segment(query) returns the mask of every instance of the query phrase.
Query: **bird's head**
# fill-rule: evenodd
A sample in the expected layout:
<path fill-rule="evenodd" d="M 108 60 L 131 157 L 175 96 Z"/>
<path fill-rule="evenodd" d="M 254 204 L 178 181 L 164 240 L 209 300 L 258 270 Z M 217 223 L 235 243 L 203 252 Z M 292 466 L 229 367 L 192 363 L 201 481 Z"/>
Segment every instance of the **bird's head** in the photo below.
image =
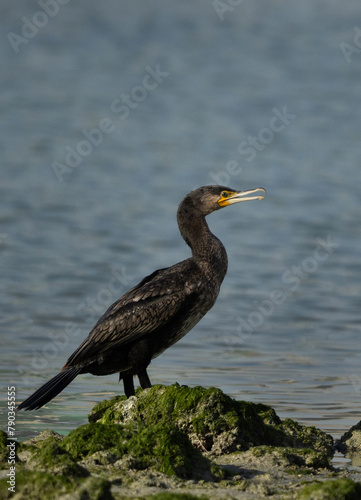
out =
<path fill-rule="evenodd" d="M 229 205 L 245 201 L 258 200 L 264 199 L 264 195 L 254 195 L 257 193 L 266 193 L 265 188 L 258 188 L 245 191 L 240 191 L 224 186 L 214 185 L 212 186 L 207 186 L 201 187 L 189 193 L 185 200 L 189 200 L 195 209 L 200 211 L 203 215 L 207 215 L 214 211 L 218 210 Z"/>

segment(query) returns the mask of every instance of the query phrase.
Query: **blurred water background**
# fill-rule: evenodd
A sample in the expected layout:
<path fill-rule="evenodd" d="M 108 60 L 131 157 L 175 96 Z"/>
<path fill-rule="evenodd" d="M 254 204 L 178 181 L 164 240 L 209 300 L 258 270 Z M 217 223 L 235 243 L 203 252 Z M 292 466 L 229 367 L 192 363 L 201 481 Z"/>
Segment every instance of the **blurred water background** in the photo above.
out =
<path fill-rule="evenodd" d="M 141 0 L 136 2 L 91 0 L 39 2 L 18 0 L 1 4 L 0 150 L 1 154 L 0 213 L 1 390 L 2 394 L 1 428 L 6 428 L 6 387 L 15 386 L 18 403 L 56 373 L 110 303 L 152 271 L 188 257 L 189 251 L 179 234 L 176 222 L 176 207 L 187 192 L 201 185 L 219 183 L 242 189 L 264 186 L 267 190 L 266 200 L 231 207 L 207 218 L 212 231 L 224 242 L 229 258 L 229 270 L 216 305 L 191 333 L 151 364 L 149 372 L 152 383 L 216 386 L 233 397 L 272 405 L 279 415 L 317 426 L 337 437 L 360 420 L 361 396 L 360 301 L 360 193 L 361 5 L 359 1 L 309 0 L 298 2 L 259 0 L 234 2 Z M 17 438 L 25 439 L 48 427 L 64 434 L 84 422 L 94 403 L 122 392 L 116 376 L 98 377 L 81 375 L 44 410 L 17 415 Z"/>

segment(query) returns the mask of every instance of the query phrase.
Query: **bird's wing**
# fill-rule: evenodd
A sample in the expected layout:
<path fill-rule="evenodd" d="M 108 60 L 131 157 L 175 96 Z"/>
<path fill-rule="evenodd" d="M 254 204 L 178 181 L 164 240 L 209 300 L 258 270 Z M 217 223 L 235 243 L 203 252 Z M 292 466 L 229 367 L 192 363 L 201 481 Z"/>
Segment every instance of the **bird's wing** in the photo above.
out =
<path fill-rule="evenodd" d="M 176 316 L 189 307 L 196 296 L 201 282 L 197 279 L 198 269 L 194 269 L 191 281 L 189 270 L 185 273 L 179 273 L 176 269 L 170 273 L 168 269 L 159 270 L 145 278 L 135 287 L 130 290 L 110 307 L 98 321 L 88 336 L 67 361 L 66 366 L 71 366 L 91 359 L 92 357 L 140 338 L 170 323 Z"/>

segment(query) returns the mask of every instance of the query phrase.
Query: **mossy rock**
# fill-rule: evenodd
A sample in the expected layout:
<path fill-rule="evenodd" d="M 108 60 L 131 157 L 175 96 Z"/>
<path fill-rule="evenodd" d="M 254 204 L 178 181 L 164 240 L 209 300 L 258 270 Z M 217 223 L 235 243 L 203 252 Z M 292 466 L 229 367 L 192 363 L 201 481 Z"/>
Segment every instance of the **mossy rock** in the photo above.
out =
<path fill-rule="evenodd" d="M 89 475 L 88 471 L 79 465 L 75 459 L 54 439 L 50 439 L 45 441 L 41 447 L 35 447 L 31 456 L 31 458 L 27 463 L 27 467 L 32 470 L 42 471 L 56 475 L 60 475 L 70 477 L 74 476 L 77 477 L 85 477 Z"/>
<path fill-rule="evenodd" d="M 6 479 L 0 479 L 0 499 L 5 500 L 9 499 L 16 500 L 21 500 L 26 498 L 28 500 L 54 500 L 58 499 L 67 500 L 83 500 L 87 499 L 102 500 L 112 500 L 113 498 L 110 492 L 110 483 L 103 479 L 95 477 L 90 477 L 86 479 L 74 479 L 64 476 L 55 476 L 46 472 L 30 471 L 25 471 L 21 469 L 16 471 L 16 481 L 15 494 L 8 490 L 8 484 Z"/>
<path fill-rule="evenodd" d="M 0 430 L 0 464 L 8 461 L 8 455 L 7 440 L 7 435 L 4 431 Z"/>
<path fill-rule="evenodd" d="M 0 464 L 2 467 L 5 463 L 7 468 L 8 465 L 9 451 L 8 445 L 12 442 L 15 442 L 15 453 L 16 451 L 15 459 L 17 463 L 19 461 L 18 454 L 18 453 L 23 447 L 22 443 L 21 443 L 10 438 L 8 440 L 8 436 L 4 431 L 0 430 Z"/>
<path fill-rule="evenodd" d="M 7 444 L 7 435 L 4 431 L 0 430 L 0 450 L 6 448 Z"/>
<path fill-rule="evenodd" d="M 180 430 L 187 433 L 193 445 L 205 452 L 215 455 L 245 450 L 258 445 L 267 445 L 285 447 L 313 448 L 332 457 L 332 437 L 315 428 L 302 426 L 288 418 L 283 423 L 270 406 L 243 401 L 237 401 L 224 394 L 220 389 L 215 388 L 189 387 L 176 384 L 169 387 L 158 385 L 143 391 L 137 391 L 137 397 L 126 399 L 120 395 L 95 406 L 89 416 L 89 421 L 107 424 L 131 422 L 140 422 L 147 426 L 171 422 Z"/>
<path fill-rule="evenodd" d="M 304 426 L 289 418 L 284 420 L 279 428 L 288 436 L 292 443 L 292 447 L 301 447 L 312 448 L 312 449 L 326 454 L 332 457 L 334 450 L 334 445 L 332 437 L 314 426 Z"/>
<path fill-rule="evenodd" d="M 309 467 L 317 469 L 322 468 L 329 468 L 329 457 L 324 453 L 318 452 L 314 449 L 306 448 L 277 447 L 269 446 L 258 446 L 250 449 L 249 451 L 255 458 L 260 458 L 264 457 L 268 462 L 272 462 L 273 464 L 285 467 L 290 466 L 305 467 Z"/>
<path fill-rule="evenodd" d="M 346 478 L 340 478 L 342 479 L 329 480 L 313 483 L 303 487 L 301 491 L 298 494 L 298 500 L 359 500 L 361 497 L 361 484 Z"/>
<path fill-rule="evenodd" d="M 352 465 L 357 466 L 361 466 L 361 420 L 359 423 L 350 428 L 350 430 L 345 433 L 337 443 L 337 449 L 342 453 L 352 460 Z"/>
<path fill-rule="evenodd" d="M 207 457 L 226 454 L 235 451 L 261 458 L 266 455 L 275 465 L 297 467 L 327 467 L 332 451 L 332 438 L 316 428 L 302 426 L 289 419 L 282 421 L 271 407 L 232 399 L 216 388 L 190 387 L 175 385 L 169 387 L 155 386 L 144 391 L 138 390 L 135 397 L 127 398 L 119 396 L 95 406 L 89 418 L 90 423 L 77 428 L 64 437 L 50 431 L 45 431 L 36 438 L 23 443 L 16 472 L 16 495 L 14 499 L 56 498 L 60 497 L 64 500 L 110 498 L 110 481 L 97 479 L 98 474 L 112 480 L 114 485 L 130 482 L 148 474 L 168 475 L 167 481 L 180 482 L 177 478 L 208 481 L 218 481 L 227 477 L 228 468 L 216 465 Z M 6 482 L 1 481 L 0 498 L 7 498 Z M 7 437 L 0 436 L 0 450 L 6 450 Z M 36 497 L 43 488 L 44 494 Z M 178 495 L 171 498 L 182 498 Z"/>
<path fill-rule="evenodd" d="M 45 429 L 45 430 L 35 437 L 34 437 L 23 443 L 24 445 L 29 446 L 41 447 L 42 446 L 47 442 L 53 442 L 51 441 L 59 442 L 63 440 L 64 436 L 61 435 L 54 431 L 49 429 Z"/>
<path fill-rule="evenodd" d="M 74 430 L 63 440 L 62 445 L 67 452 L 76 460 L 83 460 L 100 452 L 107 452 L 107 461 L 120 467 L 122 462 L 132 469 L 141 470 L 152 468 L 167 475 L 190 479 L 212 479 L 215 470 L 210 461 L 201 454 L 199 450 L 193 447 L 187 435 L 171 424 L 162 423 L 147 427 L 143 424 L 132 424 L 124 425 L 89 423 Z"/>

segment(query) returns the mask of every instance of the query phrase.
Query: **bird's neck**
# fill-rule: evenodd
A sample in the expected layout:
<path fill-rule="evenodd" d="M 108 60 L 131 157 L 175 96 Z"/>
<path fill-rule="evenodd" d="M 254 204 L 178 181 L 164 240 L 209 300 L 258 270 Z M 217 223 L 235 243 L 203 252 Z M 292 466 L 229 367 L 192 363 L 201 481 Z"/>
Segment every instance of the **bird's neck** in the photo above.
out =
<path fill-rule="evenodd" d="M 213 274 L 215 270 L 222 281 L 227 271 L 228 260 L 226 251 L 220 240 L 210 231 L 204 215 L 196 209 L 186 203 L 182 203 L 178 210 L 178 223 L 181 234 L 183 238 L 190 247 L 192 251 L 193 258 L 205 274 Z"/>

